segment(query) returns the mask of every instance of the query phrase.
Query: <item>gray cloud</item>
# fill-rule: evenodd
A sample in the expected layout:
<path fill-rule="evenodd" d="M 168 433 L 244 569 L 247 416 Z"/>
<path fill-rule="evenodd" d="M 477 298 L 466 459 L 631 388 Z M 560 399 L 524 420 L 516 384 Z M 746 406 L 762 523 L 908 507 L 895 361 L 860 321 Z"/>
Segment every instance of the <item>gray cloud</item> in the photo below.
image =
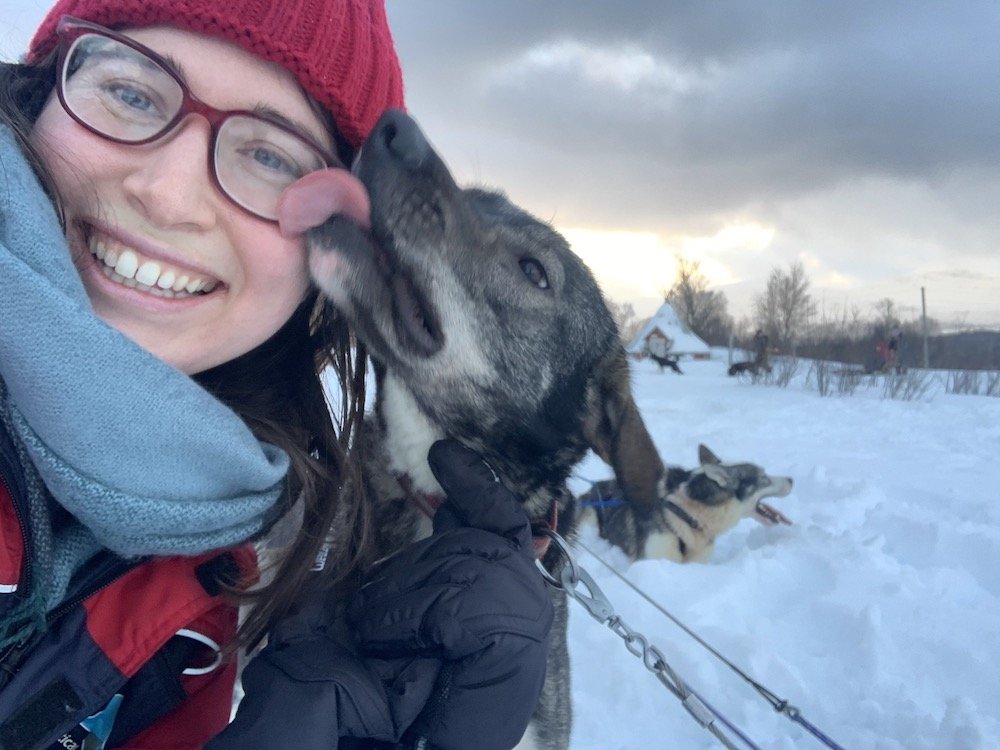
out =
<path fill-rule="evenodd" d="M 388 0 L 390 17 L 403 61 L 411 109 L 461 176 L 501 185 L 532 210 L 565 225 L 709 233 L 734 216 L 747 215 L 775 224 L 777 232 L 768 260 L 810 252 L 840 274 L 896 274 L 969 263 L 973 273 L 1000 274 L 992 260 L 1000 243 L 1000 21 L 1000 5 L 994 2 L 927 3 L 923 2 L 639 2 L 617 3 Z M 588 64 L 601 56 L 632 71 L 629 84 Z"/>
<path fill-rule="evenodd" d="M 720 258 L 742 278 L 765 277 L 768 267 L 806 254 L 818 260 L 817 273 L 833 273 L 870 282 L 924 273 L 961 283 L 952 270 L 1000 283 L 1000 5 L 993 0 L 963 0 L 951 3 L 787 0 L 680 2 L 659 0 L 597 3 L 574 0 L 387 0 L 389 16 L 404 65 L 409 106 L 461 179 L 499 185 L 530 210 L 560 225 L 710 235 L 733 220 L 750 219 L 775 227 L 773 244 L 760 253 L 730 253 Z M 50 0 L 0 0 L 0 50 L 9 58 L 21 51 Z"/>
<path fill-rule="evenodd" d="M 626 204 L 660 214 L 664 199 L 685 214 L 694 208 L 725 210 L 823 187 L 861 175 L 895 176 L 901 179 L 932 180 L 969 165 L 1000 164 L 1000 43 L 1000 7 L 995 4 L 745 3 L 629 3 L 581 10 L 581 3 L 445 3 L 396 0 L 389 5 L 416 115 L 436 113 L 435 122 L 449 121 L 448 131 L 465 128 L 497 133 L 484 150 L 501 138 L 545 165 L 540 169 L 553 183 L 566 179 L 638 185 L 622 197 Z M 496 68 L 540 45 L 568 40 L 606 51 L 628 46 L 701 81 L 687 92 L 671 92 L 648 81 L 628 90 L 598 84 L 571 68 L 556 66 L 496 81 Z"/>

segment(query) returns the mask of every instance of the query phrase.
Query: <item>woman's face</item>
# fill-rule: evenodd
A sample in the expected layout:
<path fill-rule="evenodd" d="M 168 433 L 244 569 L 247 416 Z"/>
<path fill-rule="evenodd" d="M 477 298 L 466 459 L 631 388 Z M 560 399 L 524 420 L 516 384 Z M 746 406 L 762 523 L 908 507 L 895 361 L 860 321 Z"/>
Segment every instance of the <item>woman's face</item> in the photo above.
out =
<path fill-rule="evenodd" d="M 303 241 L 282 237 L 276 224 L 259 219 L 236 206 L 216 187 L 209 173 L 210 126 L 201 116 L 190 116 L 160 139 L 144 146 L 119 145 L 91 133 L 71 119 L 53 94 L 36 124 L 32 138 L 61 198 L 73 260 L 98 316 L 153 354 L 188 373 L 197 373 L 235 358 L 263 343 L 287 321 L 306 293 L 309 285 Z M 152 27 L 128 32 L 129 36 L 176 63 L 195 97 L 222 110 L 272 110 L 291 121 L 320 144 L 332 149 L 332 141 L 317 113 L 290 73 L 227 42 L 166 27 Z M 145 289 L 107 269 L 107 261 L 119 259 L 131 251 L 144 279 L 152 282 Z"/>

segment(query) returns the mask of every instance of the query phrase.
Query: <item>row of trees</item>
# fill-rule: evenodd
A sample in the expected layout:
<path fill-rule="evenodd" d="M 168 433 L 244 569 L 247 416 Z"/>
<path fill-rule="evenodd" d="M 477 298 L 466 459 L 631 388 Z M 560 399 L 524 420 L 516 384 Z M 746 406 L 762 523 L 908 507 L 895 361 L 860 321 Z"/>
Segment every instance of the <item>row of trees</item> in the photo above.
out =
<path fill-rule="evenodd" d="M 708 289 L 709 282 L 702 272 L 699 262 L 678 257 L 677 272 L 673 285 L 664 292 L 664 297 L 671 305 L 688 328 L 708 343 L 714 345 L 726 345 L 734 333 L 742 338 L 760 329 L 767 335 L 772 346 L 784 350 L 793 350 L 815 315 L 816 307 L 809 290 L 810 285 L 803 264 L 795 262 L 788 269 L 774 268 L 769 275 L 765 289 L 754 298 L 752 317 L 737 324 L 729 313 L 727 299 L 722 291 Z"/>
<path fill-rule="evenodd" d="M 672 286 L 664 291 L 664 296 L 687 327 L 712 346 L 726 346 L 734 338 L 739 345 L 750 348 L 750 340 L 758 329 L 768 336 L 770 347 L 778 352 L 867 364 L 873 355 L 875 341 L 888 338 L 891 331 L 901 332 L 903 340 L 908 342 L 908 364 L 919 364 L 917 341 L 922 337 L 922 321 L 916 319 L 904 320 L 896 303 L 888 298 L 879 301 L 867 313 L 857 306 L 847 307 L 835 314 L 818 313 L 804 266 L 799 262 L 793 262 L 786 268 L 776 267 L 771 270 L 764 289 L 754 297 L 751 314 L 737 321 L 729 314 L 726 296 L 722 291 L 709 289 L 709 283 L 696 261 L 678 257 L 676 275 Z M 613 304 L 612 309 L 626 342 L 634 337 L 645 321 L 636 319 L 632 305 Z M 928 333 L 937 334 L 941 327 L 930 319 Z M 931 355 L 944 344 L 931 342 Z"/>

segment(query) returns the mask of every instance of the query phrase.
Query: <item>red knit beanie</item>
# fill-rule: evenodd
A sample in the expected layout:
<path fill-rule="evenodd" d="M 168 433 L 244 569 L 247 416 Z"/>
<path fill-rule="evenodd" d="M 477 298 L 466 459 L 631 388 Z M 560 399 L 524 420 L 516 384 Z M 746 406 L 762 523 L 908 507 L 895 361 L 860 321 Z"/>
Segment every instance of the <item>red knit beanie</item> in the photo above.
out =
<path fill-rule="evenodd" d="M 383 0 L 58 0 L 41 24 L 29 46 L 28 61 L 37 61 L 49 53 L 57 44 L 56 25 L 64 14 L 112 28 L 144 27 L 163 23 L 208 36 L 225 38 L 253 54 L 290 70 L 305 90 L 331 113 L 340 131 L 351 144 L 358 147 L 387 107 L 403 108 L 403 88 L 400 67 L 385 14 Z"/>

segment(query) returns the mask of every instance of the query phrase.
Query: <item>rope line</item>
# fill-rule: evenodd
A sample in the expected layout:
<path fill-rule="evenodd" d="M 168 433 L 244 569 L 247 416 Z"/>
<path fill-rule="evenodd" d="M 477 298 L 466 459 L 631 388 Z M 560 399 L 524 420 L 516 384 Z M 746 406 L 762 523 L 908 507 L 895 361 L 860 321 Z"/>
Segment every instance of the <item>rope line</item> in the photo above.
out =
<path fill-rule="evenodd" d="M 799 724 L 831 750 L 845 750 L 840 745 L 803 717 L 800 711 L 746 673 L 650 596 L 612 566 L 577 538 L 573 543 L 584 550 L 693 639 L 738 675 L 761 695 L 772 707 L 776 712 L 784 715 L 792 721 Z M 729 725 L 722 716 L 710 709 L 722 721 Z M 748 742 L 737 729 L 730 727 Z M 706 706 L 710 705 L 702 699 Z"/>
<path fill-rule="evenodd" d="M 752 750 L 762 750 L 734 724 L 730 721 L 702 696 L 691 687 L 687 686 L 689 691 L 695 696 L 733 733 L 737 736 Z"/>
<path fill-rule="evenodd" d="M 547 529 L 543 533 L 551 538 L 556 548 L 565 556 L 567 563 L 562 568 L 558 579 L 553 576 L 536 559 L 536 564 L 549 584 L 562 591 L 586 609 L 591 616 L 622 639 L 627 650 L 633 655 L 641 659 L 644 666 L 678 699 L 691 717 L 720 741 L 727 750 L 739 750 L 716 723 L 714 718 L 720 718 L 727 727 L 732 727 L 731 723 L 715 710 L 707 706 L 687 685 L 670 665 L 663 653 L 642 634 L 632 628 L 616 613 L 611 603 L 590 575 L 578 564 L 565 539 L 552 529 Z M 751 742 L 751 750 L 759 750 Z"/>

